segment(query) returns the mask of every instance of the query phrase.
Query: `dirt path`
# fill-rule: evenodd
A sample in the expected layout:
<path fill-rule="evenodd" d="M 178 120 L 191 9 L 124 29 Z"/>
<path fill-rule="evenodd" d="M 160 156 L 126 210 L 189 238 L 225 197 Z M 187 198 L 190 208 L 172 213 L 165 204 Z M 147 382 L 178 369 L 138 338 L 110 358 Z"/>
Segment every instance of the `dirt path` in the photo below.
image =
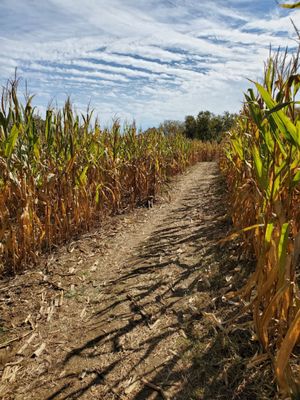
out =
<path fill-rule="evenodd" d="M 228 233 L 229 226 L 222 200 L 223 191 L 216 163 L 201 163 L 177 179 L 171 193 L 171 202 L 163 201 L 150 209 L 140 209 L 124 216 L 111 218 L 106 228 L 84 236 L 51 256 L 40 271 L 28 272 L 0 285 L 2 343 L 26 335 L 1 349 L 2 375 L 1 391 L 3 399 L 9 400 L 118 399 L 128 400 L 159 399 L 202 399 L 259 398 L 248 392 L 235 375 L 235 371 L 244 366 L 244 359 L 252 357 L 258 348 L 238 345 L 231 350 L 226 340 L 232 341 L 214 318 L 227 318 L 238 308 L 222 299 L 222 295 L 235 285 L 233 271 L 241 271 L 240 261 L 233 254 L 228 267 L 229 255 L 220 250 L 217 241 Z M 234 333 L 238 341 L 249 340 L 249 332 L 244 329 Z"/>

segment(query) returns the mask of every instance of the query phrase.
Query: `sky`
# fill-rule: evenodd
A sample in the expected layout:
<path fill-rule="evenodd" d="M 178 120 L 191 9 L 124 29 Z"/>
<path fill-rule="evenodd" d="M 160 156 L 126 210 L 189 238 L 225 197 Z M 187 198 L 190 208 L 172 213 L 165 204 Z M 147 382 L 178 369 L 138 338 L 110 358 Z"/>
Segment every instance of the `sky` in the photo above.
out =
<path fill-rule="evenodd" d="M 89 103 L 104 125 L 116 117 L 129 122 L 135 120 L 138 126 L 144 128 L 155 126 L 167 119 L 183 120 L 186 115 L 195 115 L 203 109 L 219 114 L 225 111 L 238 112 L 241 106 L 244 92 L 252 84 L 248 79 L 259 80 L 262 75 L 264 61 L 268 58 L 270 44 L 273 48 L 296 47 L 295 34 L 290 18 L 297 24 L 300 20 L 300 10 L 284 10 L 273 0 L 44 0 L 0 0 L 1 23 L 0 28 L 0 86 L 4 85 L 8 78 L 12 77 L 16 67 L 22 82 L 27 82 L 30 93 L 35 94 L 34 103 L 42 116 L 48 104 L 60 107 L 69 95 L 77 111 L 84 111 Z"/>

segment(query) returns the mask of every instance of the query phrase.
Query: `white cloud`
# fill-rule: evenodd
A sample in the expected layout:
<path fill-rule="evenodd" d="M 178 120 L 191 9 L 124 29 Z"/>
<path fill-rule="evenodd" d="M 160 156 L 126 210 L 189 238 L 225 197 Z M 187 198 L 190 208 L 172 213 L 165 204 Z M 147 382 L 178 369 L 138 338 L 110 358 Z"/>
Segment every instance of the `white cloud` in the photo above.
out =
<path fill-rule="evenodd" d="M 274 12 L 269 18 L 264 18 L 257 20 L 252 21 L 247 23 L 245 26 L 246 29 L 259 29 L 265 32 L 269 32 L 273 33 L 280 32 L 285 32 L 289 35 L 294 35 L 294 29 L 290 19 L 297 23 L 300 19 L 300 10 L 294 10 L 287 16 L 279 16 L 278 12 Z"/>
<path fill-rule="evenodd" d="M 219 113 L 225 110 L 238 111 L 242 100 L 242 92 L 248 85 L 246 78 L 257 79 L 261 76 L 264 61 L 268 54 L 270 43 L 274 47 L 295 46 L 290 16 L 296 21 L 300 16 L 299 11 L 288 12 L 275 7 L 270 0 L 264 7 L 260 0 L 253 0 L 251 9 L 248 1 L 240 0 L 204 0 L 200 2 L 196 0 L 92 0 L 46 0 L 41 3 L 37 0 L 1 0 L 3 22 L 0 28 L 0 75 L 2 84 L 9 77 L 17 65 L 22 76 L 27 79 L 31 90 L 37 93 L 36 100 L 40 107 L 44 107 L 52 97 L 60 103 L 66 94 L 71 94 L 80 109 L 90 100 L 104 118 L 117 114 L 126 118 L 134 118 L 145 126 L 158 123 L 165 118 L 182 119 L 186 114 L 195 113 L 203 108 Z"/>

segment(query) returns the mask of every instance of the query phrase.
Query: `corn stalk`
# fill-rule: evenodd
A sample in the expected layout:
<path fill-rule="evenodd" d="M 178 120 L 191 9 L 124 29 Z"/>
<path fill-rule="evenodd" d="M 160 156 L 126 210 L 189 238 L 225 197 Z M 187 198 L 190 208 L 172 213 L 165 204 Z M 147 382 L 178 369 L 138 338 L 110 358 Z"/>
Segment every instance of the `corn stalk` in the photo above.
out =
<path fill-rule="evenodd" d="M 231 190 L 231 212 L 233 221 L 238 228 L 244 231 L 245 242 L 255 254 L 257 261 L 256 269 L 240 294 L 250 301 L 255 329 L 264 350 L 269 354 L 273 362 L 278 385 L 282 393 L 296 399 L 300 396 L 299 375 L 299 367 L 293 351 L 299 343 L 300 333 L 300 297 L 296 273 L 299 268 L 300 240 L 300 116 L 297 98 L 300 86 L 299 63 L 299 51 L 290 60 L 288 52 L 282 55 L 278 53 L 270 57 L 265 67 L 263 84 L 254 83 L 255 89 L 250 88 L 245 96 L 245 103 L 237 125 L 231 132 L 225 148 L 225 157 L 222 161 L 222 167 Z M 256 226 L 254 230 L 245 231 L 245 227 L 251 225 Z"/>
<path fill-rule="evenodd" d="M 191 141 L 180 135 L 164 136 L 162 132 L 155 129 L 147 133 L 138 132 L 134 124 L 121 128 L 119 121 L 114 121 L 110 129 L 101 129 L 97 120 L 93 119 L 91 110 L 81 115 L 74 112 L 69 98 L 61 110 L 48 109 L 44 119 L 37 116 L 32 105 L 33 97 L 26 96 L 25 105 L 20 102 L 18 94 L 18 80 L 12 80 L 2 94 L 0 112 L 0 272 L 16 273 L 25 267 L 37 262 L 41 254 L 89 229 L 108 215 L 141 205 L 147 204 L 148 200 L 153 200 L 160 190 L 161 186 L 169 177 L 182 171 L 188 166 L 202 160 L 211 160 L 218 154 L 218 145 Z"/>

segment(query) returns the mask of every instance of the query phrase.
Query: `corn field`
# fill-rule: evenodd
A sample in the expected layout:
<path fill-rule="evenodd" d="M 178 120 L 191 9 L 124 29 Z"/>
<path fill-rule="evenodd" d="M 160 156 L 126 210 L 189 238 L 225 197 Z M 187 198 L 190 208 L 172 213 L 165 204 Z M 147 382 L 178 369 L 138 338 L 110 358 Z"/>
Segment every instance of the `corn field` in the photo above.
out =
<path fill-rule="evenodd" d="M 154 198 L 167 178 L 182 171 L 188 166 L 202 160 L 210 160 L 216 156 L 217 145 L 201 143 L 197 141 L 191 141 L 179 135 L 167 137 L 157 130 L 144 134 L 138 133 L 134 124 L 125 126 L 122 132 L 119 122 L 115 121 L 110 129 L 101 129 L 97 121 L 92 122 L 92 111 L 84 115 L 79 115 L 73 111 L 71 103 L 67 100 L 62 110 L 47 109 L 45 120 L 35 117 L 35 110 L 32 104 L 33 97 L 27 96 L 24 106 L 20 101 L 17 90 L 18 82 L 14 79 L 3 91 L 1 102 L 0 123 L 0 272 L 16 273 L 26 266 L 37 262 L 41 254 L 79 234 L 90 229 L 95 222 L 102 220 L 106 215 L 144 204 Z"/>
<path fill-rule="evenodd" d="M 300 251 L 300 116 L 297 97 L 300 88 L 299 51 L 293 57 L 287 52 L 283 55 L 279 52 L 271 56 L 265 66 L 263 84 L 254 83 L 255 87 L 246 93 L 244 106 L 237 124 L 231 132 L 224 149 L 225 155 L 221 162 L 221 166 L 226 176 L 230 193 L 230 210 L 233 222 L 237 229 L 242 232 L 247 249 L 254 252 L 257 260 L 256 268 L 245 286 L 238 294 L 248 301 L 248 307 L 252 310 L 255 330 L 263 349 L 271 358 L 279 388 L 284 398 L 300 399 L 300 374 L 299 351 L 300 327 L 299 259 Z"/>

